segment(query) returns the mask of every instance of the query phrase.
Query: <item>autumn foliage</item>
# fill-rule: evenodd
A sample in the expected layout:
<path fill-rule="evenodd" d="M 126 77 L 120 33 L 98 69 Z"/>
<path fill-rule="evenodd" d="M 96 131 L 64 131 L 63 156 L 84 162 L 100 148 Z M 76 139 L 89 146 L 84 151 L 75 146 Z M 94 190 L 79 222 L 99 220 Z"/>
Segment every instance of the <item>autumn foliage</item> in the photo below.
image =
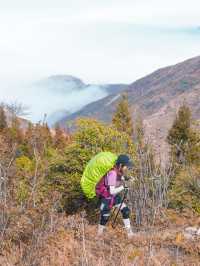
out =
<path fill-rule="evenodd" d="M 3 107 L 0 107 L 0 251 L 0 265 L 98 265 L 118 265 L 133 265 L 131 263 L 139 263 L 134 265 L 159 265 L 167 261 L 172 265 L 176 262 L 176 258 L 170 255 L 171 249 L 180 247 L 187 252 L 198 256 L 199 247 L 194 244 L 187 248 L 187 242 L 183 240 L 174 224 L 187 224 L 187 218 L 178 219 L 180 214 L 184 218 L 188 212 L 190 217 L 200 213 L 199 162 L 199 132 L 193 125 L 190 110 L 185 106 L 181 107 L 170 130 L 167 139 L 171 148 L 171 161 L 164 169 L 156 162 L 152 146 L 145 139 L 145 132 L 141 118 L 132 123 L 127 97 L 123 96 L 113 117 L 112 123 L 107 124 L 95 119 L 81 118 L 76 121 L 75 130 L 72 134 L 58 126 L 51 130 L 46 123 L 28 124 L 25 129 L 21 127 L 19 118 L 14 114 L 11 123 L 7 123 L 6 115 Z M 89 160 L 100 151 L 110 151 L 117 154 L 126 153 L 133 159 L 135 168 L 130 174 L 135 177 L 134 182 L 129 182 L 129 204 L 132 211 L 132 221 L 135 227 L 144 230 L 148 230 L 148 234 L 142 234 L 130 244 L 126 239 L 122 231 L 109 228 L 108 234 L 103 241 L 99 242 L 95 232 L 95 224 L 98 217 L 98 210 L 96 202 L 89 202 L 82 193 L 80 186 L 80 181 L 84 168 Z M 165 243 L 170 250 L 164 248 L 158 251 L 157 247 Z M 178 210 L 183 213 L 179 214 L 172 209 Z M 171 224 L 170 231 L 165 227 Z M 151 249 L 154 244 L 155 255 Z M 161 231 L 164 225 L 166 230 Z M 187 261 L 194 263 L 192 259 Z"/>

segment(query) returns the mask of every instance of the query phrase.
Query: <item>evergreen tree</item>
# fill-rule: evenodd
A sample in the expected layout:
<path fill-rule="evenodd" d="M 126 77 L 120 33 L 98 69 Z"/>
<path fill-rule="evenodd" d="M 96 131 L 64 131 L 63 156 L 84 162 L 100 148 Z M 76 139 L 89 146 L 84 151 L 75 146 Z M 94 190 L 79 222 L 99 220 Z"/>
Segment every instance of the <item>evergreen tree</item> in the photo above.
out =
<path fill-rule="evenodd" d="M 131 115 L 128 102 L 128 98 L 127 94 L 123 94 L 121 99 L 118 105 L 115 113 L 113 117 L 112 122 L 116 129 L 121 132 L 125 132 L 128 135 L 132 137 L 133 135 L 133 124 Z"/>
<path fill-rule="evenodd" d="M 193 129 L 192 126 L 193 123 L 190 108 L 185 104 L 183 104 L 179 109 L 178 113 L 174 121 L 171 129 L 169 130 L 167 138 L 168 143 L 171 145 L 171 153 L 176 162 L 181 163 L 187 163 L 194 162 L 199 160 L 200 153 L 200 149 L 199 144 L 200 140 L 198 132 Z"/>

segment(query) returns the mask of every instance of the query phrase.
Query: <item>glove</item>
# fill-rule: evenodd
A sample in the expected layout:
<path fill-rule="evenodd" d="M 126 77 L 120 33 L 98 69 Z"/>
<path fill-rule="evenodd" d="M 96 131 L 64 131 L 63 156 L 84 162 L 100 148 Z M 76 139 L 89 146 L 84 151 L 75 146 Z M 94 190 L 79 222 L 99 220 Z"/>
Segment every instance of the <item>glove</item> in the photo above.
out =
<path fill-rule="evenodd" d="M 123 181 L 127 181 L 131 178 L 130 177 L 126 176 L 122 176 L 121 179 Z"/>
<path fill-rule="evenodd" d="M 129 181 L 131 177 L 127 176 L 124 176 L 124 180 L 127 181 Z"/>
<path fill-rule="evenodd" d="M 124 189 L 124 191 L 127 193 L 129 190 L 129 186 L 128 188 L 125 184 Z"/>

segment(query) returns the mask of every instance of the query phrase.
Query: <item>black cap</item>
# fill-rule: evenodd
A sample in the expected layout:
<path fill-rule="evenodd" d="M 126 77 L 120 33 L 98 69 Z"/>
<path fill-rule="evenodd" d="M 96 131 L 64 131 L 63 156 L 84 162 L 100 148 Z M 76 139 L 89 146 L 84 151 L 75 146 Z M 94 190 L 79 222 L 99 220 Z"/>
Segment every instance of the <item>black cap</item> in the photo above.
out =
<path fill-rule="evenodd" d="M 128 168 L 132 168 L 133 167 L 133 163 L 130 159 L 126 154 L 122 154 L 120 155 L 119 155 L 117 159 L 116 164 L 117 165 L 121 164 L 127 166 Z"/>

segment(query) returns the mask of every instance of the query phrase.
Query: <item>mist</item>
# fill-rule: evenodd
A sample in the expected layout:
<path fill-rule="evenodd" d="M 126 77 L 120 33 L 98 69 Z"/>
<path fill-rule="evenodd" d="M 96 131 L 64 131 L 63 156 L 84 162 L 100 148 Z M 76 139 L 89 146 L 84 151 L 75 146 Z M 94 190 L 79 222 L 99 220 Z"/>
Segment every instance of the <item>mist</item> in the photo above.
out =
<path fill-rule="evenodd" d="M 57 85 L 45 82 L 42 85 L 41 82 L 29 82 L 22 81 L 14 82 L 10 81 L 4 82 L 0 82 L 1 87 L 0 92 L 2 92 L 0 98 L 2 102 L 9 103 L 17 102 L 22 104 L 28 107 L 28 112 L 29 114 L 25 117 L 35 123 L 43 120 L 45 115 L 47 118 L 47 122 L 51 125 L 59 119 L 61 119 L 63 115 L 75 112 L 91 102 L 98 100 L 108 95 L 107 91 L 103 87 L 96 85 L 86 85 L 84 84 L 81 88 L 72 86 L 71 82 L 63 83 L 63 87 L 61 83 Z"/>
<path fill-rule="evenodd" d="M 42 120 L 45 113 L 51 122 L 64 113 L 75 112 L 85 105 L 106 96 L 107 92 L 100 86 L 93 86 L 76 89 L 60 90 L 56 87 L 52 89 L 47 86 L 38 86 L 36 82 L 52 75 L 69 74 L 81 78 L 86 82 L 92 84 L 121 83 L 130 83 L 162 67 L 175 64 L 192 57 L 200 55 L 200 30 L 199 1 L 195 0 L 184 2 L 180 0 L 163 2 L 156 0 L 144 1 L 146 0 L 137 1 L 127 0 L 126 2 L 115 0 L 107 1 L 103 0 L 91 1 L 72 0 L 44 1 L 31 1 L 20 0 L 15 3 L 11 0 L 0 1 L 0 34 L 1 38 L 0 45 L 0 101 L 9 102 L 19 101 L 30 108 L 30 115 L 26 117 L 34 122 Z"/>

